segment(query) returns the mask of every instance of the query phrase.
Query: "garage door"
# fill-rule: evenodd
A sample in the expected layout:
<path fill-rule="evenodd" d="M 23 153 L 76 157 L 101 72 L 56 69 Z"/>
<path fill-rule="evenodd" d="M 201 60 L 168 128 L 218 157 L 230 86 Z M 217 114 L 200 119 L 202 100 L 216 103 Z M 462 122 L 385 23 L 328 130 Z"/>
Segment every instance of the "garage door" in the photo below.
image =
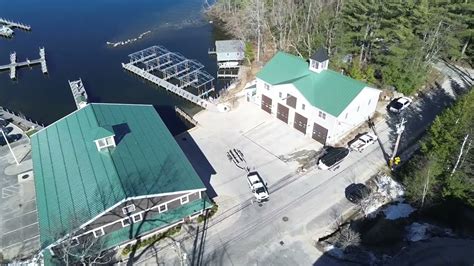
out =
<path fill-rule="evenodd" d="M 297 113 L 295 113 L 294 126 L 294 128 L 298 130 L 304 134 L 306 134 L 307 120 L 307 118 Z"/>
<path fill-rule="evenodd" d="M 316 123 L 314 123 L 312 135 L 312 138 L 321 143 L 325 145 L 326 141 L 328 130 L 320 125 Z"/>
<path fill-rule="evenodd" d="M 272 99 L 262 94 L 262 99 L 261 108 L 265 111 L 271 114 Z"/>
<path fill-rule="evenodd" d="M 277 113 L 277 118 L 285 122 L 286 123 L 288 123 L 288 115 L 289 111 L 288 107 L 286 107 L 280 104 L 278 104 Z"/>

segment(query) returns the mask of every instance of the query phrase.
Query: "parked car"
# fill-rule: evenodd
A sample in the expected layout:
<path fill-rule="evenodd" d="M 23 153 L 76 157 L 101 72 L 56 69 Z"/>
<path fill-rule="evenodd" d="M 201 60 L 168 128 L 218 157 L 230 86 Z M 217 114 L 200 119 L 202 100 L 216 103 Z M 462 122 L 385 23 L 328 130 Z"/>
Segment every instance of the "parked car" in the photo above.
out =
<path fill-rule="evenodd" d="M 350 142 L 349 143 L 349 147 L 351 150 L 355 150 L 359 152 L 361 152 L 368 146 L 372 144 L 377 140 L 377 136 L 375 134 L 366 132 L 360 135 Z"/>
<path fill-rule="evenodd" d="M 345 157 L 347 157 L 350 152 L 350 150 L 346 148 L 342 147 L 327 147 L 324 152 L 322 156 L 323 157 L 320 157 L 317 164 L 319 169 L 325 170 L 329 169 L 333 169 L 340 164 Z"/>
<path fill-rule="evenodd" d="M 262 179 L 258 173 L 259 172 L 249 172 L 247 176 L 247 181 L 249 186 L 258 202 L 262 202 L 263 201 L 268 200 L 269 196 L 268 191 L 266 185 L 266 183 L 264 184 Z"/>
<path fill-rule="evenodd" d="M 412 103 L 412 99 L 407 97 L 401 97 L 396 99 L 395 99 L 392 101 L 390 103 L 388 107 L 389 111 L 395 113 L 399 113 L 403 111 L 405 109 Z"/>
<path fill-rule="evenodd" d="M 4 132 L 6 135 L 13 131 L 13 127 L 0 127 Z"/>
<path fill-rule="evenodd" d="M 370 195 L 371 191 L 367 186 L 361 183 L 351 183 L 345 190 L 345 195 L 348 200 L 353 203 L 356 204 L 360 203 L 361 201 Z"/>
<path fill-rule="evenodd" d="M 15 134 L 11 135 L 6 135 L 6 137 L 9 143 L 11 143 L 19 140 L 20 138 L 21 140 L 22 135 L 20 134 Z M 6 145 L 5 137 L 1 136 L 1 132 L 0 135 L 0 144 L 1 146 Z"/>

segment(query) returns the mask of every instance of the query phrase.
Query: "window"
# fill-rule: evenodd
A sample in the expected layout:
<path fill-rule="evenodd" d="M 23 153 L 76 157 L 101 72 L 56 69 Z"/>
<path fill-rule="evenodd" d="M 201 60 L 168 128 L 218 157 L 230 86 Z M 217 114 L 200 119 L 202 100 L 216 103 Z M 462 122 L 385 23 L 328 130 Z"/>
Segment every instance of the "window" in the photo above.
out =
<path fill-rule="evenodd" d="M 125 227 L 131 224 L 130 218 L 128 217 L 126 218 L 121 220 L 122 226 L 123 227 Z"/>
<path fill-rule="evenodd" d="M 134 223 L 138 222 L 142 220 L 142 214 L 140 213 L 135 215 L 134 216 L 133 214 L 132 219 Z"/>
<path fill-rule="evenodd" d="M 97 147 L 100 152 L 103 148 L 111 147 L 115 147 L 116 146 L 114 138 L 114 136 L 110 136 L 108 137 L 96 140 L 95 141 Z"/>
<path fill-rule="evenodd" d="M 189 196 L 187 195 L 180 198 L 181 205 L 182 204 L 184 204 L 189 202 Z"/>
<path fill-rule="evenodd" d="M 98 140 L 99 147 L 101 147 L 101 148 L 106 146 L 106 144 L 105 139 L 102 139 Z"/>
<path fill-rule="evenodd" d="M 323 119 L 327 118 L 326 117 L 326 114 L 324 112 L 320 111 L 319 112 L 319 117 Z"/>
<path fill-rule="evenodd" d="M 128 215 L 126 214 L 132 213 L 136 209 L 134 204 L 130 204 L 132 205 L 127 205 L 126 207 L 122 208 L 123 214 Z"/>
<path fill-rule="evenodd" d="M 357 112 L 359 112 L 360 108 L 360 106 L 357 107 Z"/>
<path fill-rule="evenodd" d="M 345 118 L 346 120 L 348 117 L 348 113 L 346 113 Z"/>
<path fill-rule="evenodd" d="M 317 69 L 317 62 L 313 60 L 311 60 L 311 68 Z"/>
<path fill-rule="evenodd" d="M 298 99 L 290 94 L 287 94 L 286 103 L 289 106 L 293 108 L 296 108 L 297 100 Z"/>
<path fill-rule="evenodd" d="M 70 246 L 73 247 L 78 245 L 79 243 L 78 239 L 76 238 L 72 238 L 70 242 Z"/>
<path fill-rule="evenodd" d="M 104 235 L 105 233 L 103 229 L 104 228 L 100 228 L 93 231 L 93 233 L 95 238 L 97 238 Z"/>
<path fill-rule="evenodd" d="M 159 212 L 161 213 L 167 211 L 167 205 L 165 204 L 163 204 L 159 206 Z"/>
<path fill-rule="evenodd" d="M 270 85 L 266 83 L 264 83 L 264 89 L 269 90 L 270 89 Z"/>
<path fill-rule="evenodd" d="M 371 99 L 369 99 L 368 105 L 372 104 L 371 103 Z"/>
<path fill-rule="evenodd" d="M 282 92 L 279 92 L 279 98 L 282 98 Z"/>

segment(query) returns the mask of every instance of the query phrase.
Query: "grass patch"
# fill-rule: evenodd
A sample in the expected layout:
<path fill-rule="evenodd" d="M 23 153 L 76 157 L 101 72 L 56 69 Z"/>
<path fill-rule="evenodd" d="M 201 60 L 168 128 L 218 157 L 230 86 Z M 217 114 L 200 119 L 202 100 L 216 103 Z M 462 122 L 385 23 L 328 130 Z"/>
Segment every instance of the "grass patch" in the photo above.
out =
<path fill-rule="evenodd" d="M 31 130 L 30 130 L 24 133 L 30 138 L 31 138 L 31 136 L 37 132 L 39 131 L 37 129 L 33 129 Z"/>

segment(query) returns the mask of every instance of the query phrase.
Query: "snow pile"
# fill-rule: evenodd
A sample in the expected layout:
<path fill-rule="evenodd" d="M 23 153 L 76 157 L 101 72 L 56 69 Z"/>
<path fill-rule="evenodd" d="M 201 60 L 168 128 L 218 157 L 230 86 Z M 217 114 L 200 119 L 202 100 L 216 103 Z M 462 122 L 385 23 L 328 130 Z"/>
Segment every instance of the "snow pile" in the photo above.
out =
<path fill-rule="evenodd" d="M 427 233 L 428 229 L 432 226 L 430 225 L 425 223 L 421 224 L 417 223 L 414 223 L 406 227 L 407 234 L 406 237 L 408 241 L 414 242 L 422 240 L 427 239 L 430 237 Z"/>
<path fill-rule="evenodd" d="M 419 241 L 427 239 L 434 237 L 454 237 L 452 230 L 433 225 L 426 223 L 421 224 L 415 222 L 410 225 L 405 227 L 406 235 L 406 240 L 413 242 Z"/>
<path fill-rule="evenodd" d="M 394 220 L 407 217 L 415 210 L 410 204 L 399 202 L 399 203 L 395 205 L 391 205 L 383 211 L 385 215 L 386 219 L 393 220 Z"/>
<path fill-rule="evenodd" d="M 366 217 L 371 217 L 375 216 L 378 212 L 380 207 L 390 202 L 395 201 L 402 201 L 404 193 L 404 189 L 402 185 L 395 181 L 389 176 L 385 175 L 381 175 L 374 180 L 376 188 L 376 190 L 368 197 L 361 202 L 361 206 L 364 213 Z"/>
<path fill-rule="evenodd" d="M 386 175 L 381 175 L 383 176 L 380 176 L 375 180 L 377 188 L 377 192 L 378 192 L 383 195 L 387 198 L 391 200 L 400 200 L 404 195 L 404 189 L 402 185 L 392 179 L 390 176 Z"/>

